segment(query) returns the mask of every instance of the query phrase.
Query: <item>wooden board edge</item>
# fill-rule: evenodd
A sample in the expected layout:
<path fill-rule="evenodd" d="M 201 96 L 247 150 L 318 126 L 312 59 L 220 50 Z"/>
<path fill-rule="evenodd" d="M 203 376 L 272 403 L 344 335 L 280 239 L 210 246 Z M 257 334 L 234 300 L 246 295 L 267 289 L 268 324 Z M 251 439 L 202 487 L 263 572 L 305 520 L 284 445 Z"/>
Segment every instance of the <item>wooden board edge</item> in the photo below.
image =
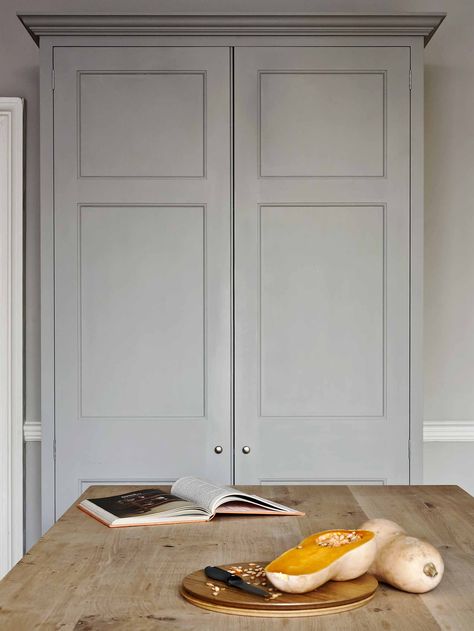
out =
<path fill-rule="evenodd" d="M 331 614 L 348 611 L 365 605 L 375 597 L 376 590 L 366 598 L 358 601 L 341 605 L 323 608 L 292 610 L 275 610 L 275 611 L 252 609 L 244 609 L 234 608 L 199 600 L 186 593 L 181 587 L 180 592 L 181 596 L 190 603 L 198 607 L 211 611 L 233 615 L 256 617 L 283 618 L 302 617 L 306 617 Z"/>

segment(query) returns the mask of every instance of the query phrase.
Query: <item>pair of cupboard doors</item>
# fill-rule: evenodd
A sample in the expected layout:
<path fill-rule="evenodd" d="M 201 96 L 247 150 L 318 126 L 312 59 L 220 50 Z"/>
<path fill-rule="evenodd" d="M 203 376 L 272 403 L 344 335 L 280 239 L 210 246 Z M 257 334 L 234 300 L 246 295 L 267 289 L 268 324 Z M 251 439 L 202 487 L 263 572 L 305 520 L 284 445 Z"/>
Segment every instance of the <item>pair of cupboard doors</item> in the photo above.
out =
<path fill-rule="evenodd" d="M 55 46 L 53 55 L 54 241 L 54 422 L 56 513 L 58 517 L 90 483 L 166 483 L 186 474 L 242 484 L 408 483 L 409 477 L 410 401 L 410 244 L 411 48 L 405 45 L 332 45 L 328 39 L 324 44 L 281 46 L 92 46 Z"/>

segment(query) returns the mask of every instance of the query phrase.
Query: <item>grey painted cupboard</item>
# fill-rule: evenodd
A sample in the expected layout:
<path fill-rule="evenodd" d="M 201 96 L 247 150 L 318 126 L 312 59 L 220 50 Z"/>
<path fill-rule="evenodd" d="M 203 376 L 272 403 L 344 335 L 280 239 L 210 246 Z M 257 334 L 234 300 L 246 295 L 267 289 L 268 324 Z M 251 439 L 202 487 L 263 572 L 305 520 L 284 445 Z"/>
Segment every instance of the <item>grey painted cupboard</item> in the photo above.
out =
<path fill-rule="evenodd" d="M 95 16 L 31 15 L 20 18 L 41 46 L 42 140 L 42 322 L 43 524 L 47 527 L 90 483 L 166 483 L 188 473 L 222 482 L 274 484 L 402 484 L 421 480 L 421 369 L 423 46 L 443 19 L 441 15 L 266 15 Z"/>

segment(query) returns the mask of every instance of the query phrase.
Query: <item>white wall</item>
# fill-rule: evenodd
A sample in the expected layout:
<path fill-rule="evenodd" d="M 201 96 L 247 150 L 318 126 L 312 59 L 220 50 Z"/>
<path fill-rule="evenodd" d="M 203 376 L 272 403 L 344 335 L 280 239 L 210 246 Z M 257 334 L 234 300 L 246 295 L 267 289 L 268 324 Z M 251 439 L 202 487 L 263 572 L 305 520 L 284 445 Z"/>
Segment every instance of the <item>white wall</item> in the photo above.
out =
<path fill-rule="evenodd" d="M 193 0 L 0 0 L 0 96 L 24 96 L 27 110 L 26 152 L 26 420 L 34 422 L 40 420 L 39 219 L 39 160 L 38 49 L 16 18 L 16 12 L 104 12 L 137 11 L 149 12 L 190 10 L 235 11 L 447 11 L 449 15 L 426 50 L 426 151 L 425 352 L 425 418 L 430 421 L 450 422 L 464 420 L 474 423 L 474 107 L 474 0 Z M 474 442 L 430 443 L 425 444 L 425 483 L 458 483 L 474 495 Z M 39 533 L 39 441 L 27 444 L 27 546 L 35 541 Z"/>
<path fill-rule="evenodd" d="M 425 165 L 425 422 L 439 422 L 444 430 L 459 426 L 474 436 L 474 114 L 474 2 L 470 0 L 450 0 L 445 3 L 448 16 L 426 52 L 425 89 Z M 432 484 L 456 483 L 474 495 L 474 442 L 427 442 L 424 451 L 424 482 Z"/>

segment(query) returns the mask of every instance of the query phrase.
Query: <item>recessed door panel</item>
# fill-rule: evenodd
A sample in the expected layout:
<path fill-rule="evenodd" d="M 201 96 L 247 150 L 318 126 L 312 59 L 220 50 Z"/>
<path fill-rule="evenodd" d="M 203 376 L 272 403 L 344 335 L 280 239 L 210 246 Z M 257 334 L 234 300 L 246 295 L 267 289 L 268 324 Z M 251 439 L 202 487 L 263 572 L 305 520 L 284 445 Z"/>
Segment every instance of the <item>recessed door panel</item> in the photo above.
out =
<path fill-rule="evenodd" d="M 230 273 L 230 60 L 228 48 L 122 47 L 55 47 L 54 123 L 55 127 L 55 287 L 56 504 L 58 517 L 76 499 L 87 480 L 168 482 L 188 473 L 229 483 L 231 474 Z M 224 448 L 220 455 L 213 451 L 217 443 Z"/>
<path fill-rule="evenodd" d="M 204 368 L 203 356 L 205 352 L 204 317 L 207 306 L 204 291 L 204 244 L 205 209 L 201 206 L 84 206 L 80 206 L 80 349 L 81 383 L 80 392 L 81 418 L 139 419 L 144 418 L 188 417 L 203 418 L 205 413 Z"/>
<path fill-rule="evenodd" d="M 79 137 L 79 168 L 81 177 L 204 177 L 206 77 L 204 71 L 147 71 L 96 72 L 80 71 L 78 75 Z"/>
<path fill-rule="evenodd" d="M 408 483 L 409 393 L 409 130 L 410 126 L 409 49 L 404 47 L 317 47 L 239 48 L 235 54 L 235 399 L 236 481 L 242 483 L 301 480 L 311 481 L 362 480 L 389 483 Z"/>
<path fill-rule="evenodd" d="M 384 413 L 384 206 L 295 205 L 291 206 L 260 206 L 260 215 L 260 417 L 382 417 Z"/>
<path fill-rule="evenodd" d="M 290 177 L 307 177 L 318 176 L 339 177 L 382 176 L 384 172 L 385 84 L 386 72 L 374 70 L 357 71 L 331 70 L 295 70 L 287 71 L 263 71 L 259 72 L 261 176 Z"/>

